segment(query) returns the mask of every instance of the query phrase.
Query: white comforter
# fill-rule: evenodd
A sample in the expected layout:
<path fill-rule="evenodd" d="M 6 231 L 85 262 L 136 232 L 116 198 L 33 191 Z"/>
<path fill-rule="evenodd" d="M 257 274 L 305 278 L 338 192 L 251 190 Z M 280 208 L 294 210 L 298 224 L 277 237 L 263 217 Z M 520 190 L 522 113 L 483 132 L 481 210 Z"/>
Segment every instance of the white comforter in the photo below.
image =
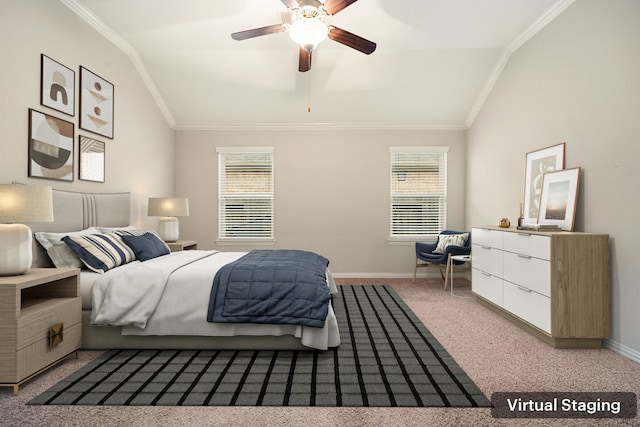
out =
<path fill-rule="evenodd" d="M 147 261 L 130 263 L 109 271 L 97 279 L 93 285 L 91 323 L 101 325 L 122 326 L 122 333 L 126 335 L 199 335 L 203 336 L 266 335 L 270 336 L 293 335 L 301 339 L 303 345 L 314 348 L 323 349 L 339 345 L 340 341 L 336 318 L 331 306 L 323 329 L 292 325 L 252 324 L 224 324 L 207 322 L 206 318 L 210 293 L 215 273 L 224 265 L 240 258 L 246 252 L 186 251 L 182 251 Z M 332 293 L 337 291 L 335 284 L 328 272 L 329 285 Z"/>

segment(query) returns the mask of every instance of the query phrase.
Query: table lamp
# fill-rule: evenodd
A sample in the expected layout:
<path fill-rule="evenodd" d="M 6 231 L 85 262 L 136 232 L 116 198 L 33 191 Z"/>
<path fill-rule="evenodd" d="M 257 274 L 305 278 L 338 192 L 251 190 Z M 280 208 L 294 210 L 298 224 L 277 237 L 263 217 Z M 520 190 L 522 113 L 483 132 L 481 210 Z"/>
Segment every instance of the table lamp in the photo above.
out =
<path fill-rule="evenodd" d="M 148 207 L 148 216 L 160 216 L 158 226 L 158 233 L 165 242 L 172 242 L 178 240 L 179 236 L 179 224 L 177 216 L 189 216 L 189 209 L 188 198 L 149 198 Z"/>
<path fill-rule="evenodd" d="M 53 222 L 52 187 L 46 186 L 7 184 L 0 184 L 0 276 L 8 276 L 22 274 L 30 269 L 33 257 L 32 246 L 33 237 L 31 229 L 22 222 Z"/>

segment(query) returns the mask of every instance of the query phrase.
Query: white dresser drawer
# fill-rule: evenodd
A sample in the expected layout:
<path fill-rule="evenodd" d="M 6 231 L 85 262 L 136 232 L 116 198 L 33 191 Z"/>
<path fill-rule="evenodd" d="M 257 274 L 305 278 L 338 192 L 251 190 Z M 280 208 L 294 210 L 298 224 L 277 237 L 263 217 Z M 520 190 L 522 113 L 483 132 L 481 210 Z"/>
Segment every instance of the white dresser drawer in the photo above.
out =
<path fill-rule="evenodd" d="M 543 260 L 523 255 L 516 254 L 508 252 L 503 252 L 503 279 L 520 286 L 524 287 L 548 297 L 551 295 L 550 290 L 550 261 Z"/>
<path fill-rule="evenodd" d="M 551 334 L 551 307 L 550 298 L 507 282 L 503 282 L 503 307 L 515 315 L 546 332 Z"/>
<path fill-rule="evenodd" d="M 474 243 L 472 246 L 472 263 L 473 267 L 496 276 L 502 277 L 503 267 L 503 253 L 501 250 L 487 246 L 478 245 Z"/>
<path fill-rule="evenodd" d="M 546 260 L 550 260 L 550 237 L 525 233 L 508 232 L 503 235 L 503 250 L 511 252 L 526 255 Z"/>
<path fill-rule="evenodd" d="M 499 306 L 503 306 L 503 282 L 500 278 L 479 270 L 474 267 L 472 270 L 472 291 L 476 294 L 486 299 Z"/>
<path fill-rule="evenodd" d="M 480 228 L 472 228 L 472 243 L 477 244 L 483 246 L 496 248 L 501 250 L 502 246 L 503 232 L 495 230 L 486 229 Z"/>

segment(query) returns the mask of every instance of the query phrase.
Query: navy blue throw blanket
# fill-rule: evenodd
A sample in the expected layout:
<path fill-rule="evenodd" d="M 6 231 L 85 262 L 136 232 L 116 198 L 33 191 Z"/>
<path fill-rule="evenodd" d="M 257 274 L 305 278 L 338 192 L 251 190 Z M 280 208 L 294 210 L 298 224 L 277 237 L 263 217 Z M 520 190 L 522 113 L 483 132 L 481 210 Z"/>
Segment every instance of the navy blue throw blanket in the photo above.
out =
<path fill-rule="evenodd" d="M 300 250 L 253 250 L 239 259 L 222 267 L 215 276 L 211 292 L 207 319 L 209 322 L 291 324 L 315 327 L 323 327 L 328 311 L 330 292 L 326 277 L 327 259 L 314 253 Z"/>

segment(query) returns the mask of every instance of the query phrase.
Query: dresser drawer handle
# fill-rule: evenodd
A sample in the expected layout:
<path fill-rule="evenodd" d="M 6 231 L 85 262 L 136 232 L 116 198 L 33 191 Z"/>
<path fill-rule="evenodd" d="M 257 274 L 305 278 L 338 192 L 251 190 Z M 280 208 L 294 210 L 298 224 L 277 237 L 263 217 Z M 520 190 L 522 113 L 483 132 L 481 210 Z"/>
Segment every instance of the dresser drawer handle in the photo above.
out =
<path fill-rule="evenodd" d="M 532 291 L 532 290 L 519 286 L 516 285 L 516 286 L 519 290 L 529 293 L 533 292 Z"/>
<path fill-rule="evenodd" d="M 526 233 L 515 233 L 519 236 L 526 237 L 530 237 L 533 235 Z"/>
<path fill-rule="evenodd" d="M 491 277 L 492 275 L 486 272 L 481 272 L 484 276 Z"/>
<path fill-rule="evenodd" d="M 516 255 L 520 258 L 526 259 L 530 259 L 533 257 L 526 255 L 520 254 Z"/>
<path fill-rule="evenodd" d="M 482 249 L 491 250 L 492 248 L 488 246 L 482 246 Z"/>

